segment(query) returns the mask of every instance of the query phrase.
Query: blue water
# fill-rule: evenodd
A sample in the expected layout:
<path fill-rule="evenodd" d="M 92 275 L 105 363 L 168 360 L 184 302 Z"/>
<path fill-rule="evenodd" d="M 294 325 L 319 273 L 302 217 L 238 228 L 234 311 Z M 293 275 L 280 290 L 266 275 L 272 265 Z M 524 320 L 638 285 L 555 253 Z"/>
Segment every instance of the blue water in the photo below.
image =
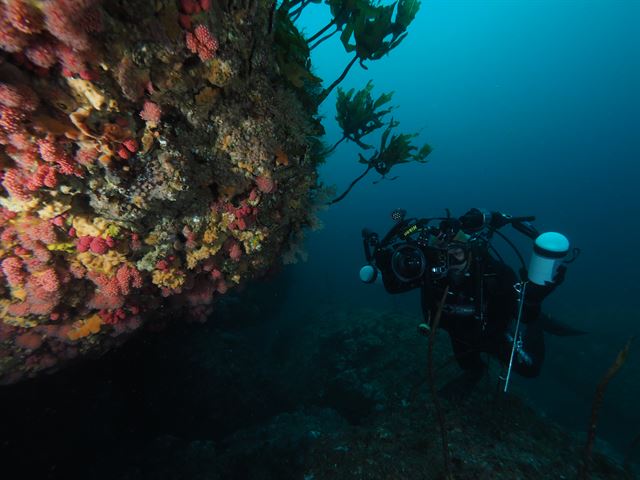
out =
<path fill-rule="evenodd" d="M 396 207 L 406 208 L 411 216 L 441 216 L 447 207 L 456 216 L 475 206 L 517 215 L 535 215 L 538 229 L 562 231 L 583 254 L 569 269 L 565 283 L 545 302 L 545 309 L 591 334 L 577 339 L 550 339 L 543 376 L 534 380 L 516 380 L 516 388 L 522 389 L 539 409 L 578 431 L 585 427 L 594 387 L 628 337 L 639 332 L 640 290 L 638 281 L 640 200 L 636 197 L 640 173 L 640 1 L 441 1 L 425 1 L 402 44 L 382 60 L 366 63 L 368 71 L 355 65 L 341 87 L 360 89 L 371 79 L 375 84 L 374 96 L 393 90 L 394 117 L 401 122 L 399 132 L 420 133 L 416 143 L 428 142 L 434 149 L 427 164 L 398 165 L 391 172 L 400 178 L 373 185 L 378 176 L 373 173 L 353 189 L 346 199 L 320 214 L 325 229 L 308 235 L 309 262 L 292 268 L 296 280 L 289 296 L 302 312 L 309 301 L 331 301 L 420 312 L 415 292 L 393 297 L 358 282 L 357 272 L 363 261 L 360 232 L 363 225 L 384 233 L 390 226 L 389 212 Z M 602 430 L 610 442 L 622 444 L 640 431 L 640 416 L 630 408 L 640 390 L 639 370 L 640 358 L 637 344 L 624 369 L 610 386 L 602 417 Z M 321 170 L 322 179 L 340 192 L 364 169 L 357 161 L 358 146 L 344 142 Z M 337 78 L 350 59 L 336 37 L 312 52 L 315 71 L 327 84 Z M 310 6 L 299 21 L 309 36 L 329 21 L 326 6 Z M 335 118 L 335 91 L 322 106 L 329 145 L 341 137 Z M 510 236 L 526 250 L 530 245 L 513 230 Z M 376 146 L 379 137 L 375 134 L 364 139 Z"/>

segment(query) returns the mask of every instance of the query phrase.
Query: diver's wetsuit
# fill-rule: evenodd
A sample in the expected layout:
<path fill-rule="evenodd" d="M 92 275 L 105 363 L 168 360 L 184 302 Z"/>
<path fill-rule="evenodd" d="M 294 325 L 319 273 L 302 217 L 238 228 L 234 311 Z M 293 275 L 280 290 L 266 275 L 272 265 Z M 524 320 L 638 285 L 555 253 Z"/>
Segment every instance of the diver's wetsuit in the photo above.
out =
<path fill-rule="evenodd" d="M 467 270 L 459 272 L 450 271 L 447 278 L 433 281 L 430 285 L 423 285 L 421 293 L 422 307 L 427 322 L 436 315 L 437 305 L 442 297 L 445 287 L 449 284 L 449 292 L 444 306 L 440 324 L 449 334 L 456 359 L 461 368 L 470 373 L 482 374 L 485 366 L 479 353 L 488 353 L 497 358 L 505 365 L 509 362 L 512 346 L 512 327 L 518 311 L 518 294 L 513 287 L 518 281 L 512 269 L 486 253 L 483 258 L 476 255 Z M 539 302 L 525 301 L 518 335 L 522 342 L 514 355 L 513 368 L 519 374 L 526 377 L 535 377 L 540 373 L 545 351 L 543 330 Z"/>

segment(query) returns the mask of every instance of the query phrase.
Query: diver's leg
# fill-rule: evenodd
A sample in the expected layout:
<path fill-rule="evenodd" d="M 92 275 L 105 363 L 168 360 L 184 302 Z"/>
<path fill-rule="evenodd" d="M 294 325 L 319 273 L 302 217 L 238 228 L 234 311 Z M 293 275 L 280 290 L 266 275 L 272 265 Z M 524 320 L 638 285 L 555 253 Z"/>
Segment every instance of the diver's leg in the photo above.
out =
<path fill-rule="evenodd" d="M 486 366 L 481 357 L 480 351 L 469 342 L 450 335 L 452 347 L 458 365 L 466 372 L 482 376 Z"/>
<path fill-rule="evenodd" d="M 448 382 L 439 392 L 441 396 L 450 400 L 463 399 L 469 396 L 478 382 L 483 376 L 486 370 L 486 365 L 482 359 L 479 350 L 473 347 L 467 342 L 465 342 L 450 335 L 453 349 L 456 360 L 459 366 L 464 370 L 462 374 Z"/>

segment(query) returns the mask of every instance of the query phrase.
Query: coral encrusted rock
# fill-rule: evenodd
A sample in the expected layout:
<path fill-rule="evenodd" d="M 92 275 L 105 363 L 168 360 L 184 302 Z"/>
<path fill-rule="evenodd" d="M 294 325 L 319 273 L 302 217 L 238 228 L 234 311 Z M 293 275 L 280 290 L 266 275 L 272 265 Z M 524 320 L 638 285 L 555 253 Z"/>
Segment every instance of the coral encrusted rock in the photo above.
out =
<path fill-rule="evenodd" d="M 176 317 L 203 319 L 215 312 L 215 299 L 277 268 L 285 255 L 295 250 L 303 229 L 313 223 L 318 187 L 316 164 L 308 144 L 321 128 L 297 90 L 281 76 L 274 54 L 272 24 L 268 1 L 159 0 L 5 0 L 0 3 L 0 271 L 0 383 L 8 384 L 60 368 L 71 360 L 104 353 L 146 324 Z"/>

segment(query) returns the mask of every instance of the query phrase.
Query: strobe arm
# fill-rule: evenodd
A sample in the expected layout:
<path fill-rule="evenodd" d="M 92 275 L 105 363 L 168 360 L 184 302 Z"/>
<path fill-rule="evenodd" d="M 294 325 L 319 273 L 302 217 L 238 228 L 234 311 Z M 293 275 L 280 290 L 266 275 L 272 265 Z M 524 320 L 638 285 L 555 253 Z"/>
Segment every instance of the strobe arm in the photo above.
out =
<path fill-rule="evenodd" d="M 530 222 L 536 219 L 534 216 L 529 216 L 527 217 L 519 217 L 513 218 L 510 222 L 514 229 L 515 229 L 526 236 L 534 240 L 539 236 L 539 232 Z"/>
<path fill-rule="evenodd" d="M 539 234 L 538 230 L 530 223 L 535 220 L 535 216 L 527 216 L 513 217 L 510 215 L 499 212 L 492 212 L 490 225 L 492 229 L 497 230 L 502 227 L 509 224 L 515 229 L 526 236 L 534 240 Z"/>
<path fill-rule="evenodd" d="M 378 234 L 366 228 L 362 230 L 363 243 L 363 247 L 365 255 L 366 261 L 371 264 L 373 258 L 372 247 L 373 247 L 375 253 L 375 249 L 379 244 Z"/>

